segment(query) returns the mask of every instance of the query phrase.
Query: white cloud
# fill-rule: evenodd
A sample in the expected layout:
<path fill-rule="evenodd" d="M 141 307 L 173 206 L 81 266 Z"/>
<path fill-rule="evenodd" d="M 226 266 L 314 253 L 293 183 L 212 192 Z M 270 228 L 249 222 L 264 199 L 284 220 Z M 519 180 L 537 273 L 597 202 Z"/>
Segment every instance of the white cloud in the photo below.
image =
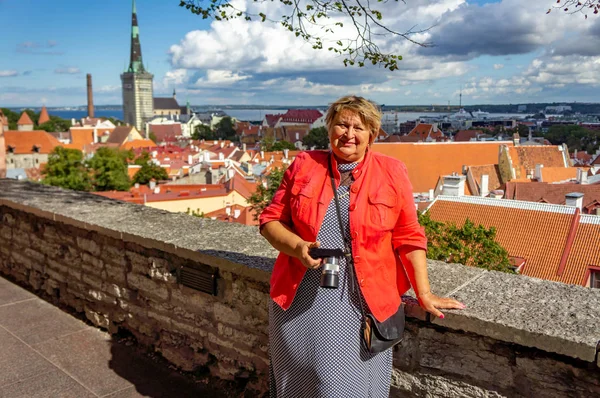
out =
<path fill-rule="evenodd" d="M 499 70 L 504 68 L 504 64 L 494 64 L 493 67 L 495 70 Z"/>
<path fill-rule="evenodd" d="M 245 80 L 252 76 L 247 75 L 243 75 L 239 73 L 235 73 L 230 70 L 217 70 L 209 69 L 206 73 L 206 77 L 199 78 L 193 85 L 197 87 L 208 86 L 214 87 L 215 86 L 228 86 L 240 81 Z"/>
<path fill-rule="evenodd" d="M 80 69 L 76 67 L 62 67 L 55 69 L 55 73 L 58 74 L 77 74 L 81 73 Z"/>
<path fill-rule="evenodd" d="M 15 70 L 0 70 L 0 77 L 11 77 L 18 76 L 19 73 Z"/>

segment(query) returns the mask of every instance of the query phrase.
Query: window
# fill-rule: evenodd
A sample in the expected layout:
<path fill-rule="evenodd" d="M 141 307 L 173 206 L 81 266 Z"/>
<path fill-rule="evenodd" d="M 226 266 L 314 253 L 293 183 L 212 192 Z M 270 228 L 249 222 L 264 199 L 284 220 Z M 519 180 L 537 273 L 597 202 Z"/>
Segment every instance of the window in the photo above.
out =
<path fill-rule="evenodd" d="M 592 268 L 590 275 L 590 287 L 600 289 L 600 270 L 593 270 Z"/>

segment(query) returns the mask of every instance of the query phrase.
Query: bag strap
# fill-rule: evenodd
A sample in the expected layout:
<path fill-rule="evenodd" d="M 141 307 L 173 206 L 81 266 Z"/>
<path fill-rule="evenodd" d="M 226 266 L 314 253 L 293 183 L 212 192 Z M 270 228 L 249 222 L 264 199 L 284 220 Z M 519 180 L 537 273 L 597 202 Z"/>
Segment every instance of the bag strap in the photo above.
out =
<path fill-rule="evenodd" d="M 361 313 L 364 321 L 366 319 L 364 307 L 362 301 L 361 293 L 355 276 L 353 259 L 351 249 L 350 243 L 349 243 L 344 230 L 341 214 L 339 200 L 334 177 L 332 165 L 333 161 L 333 155 L 331 154 L 328 164 L 332 189 L 334 194 L 334 198 L 338 223 L 344 244 L 344 252 L 349 271 L 350 271 L 351 285 L 352 292 L 357 291 L 358 295 Z"/>

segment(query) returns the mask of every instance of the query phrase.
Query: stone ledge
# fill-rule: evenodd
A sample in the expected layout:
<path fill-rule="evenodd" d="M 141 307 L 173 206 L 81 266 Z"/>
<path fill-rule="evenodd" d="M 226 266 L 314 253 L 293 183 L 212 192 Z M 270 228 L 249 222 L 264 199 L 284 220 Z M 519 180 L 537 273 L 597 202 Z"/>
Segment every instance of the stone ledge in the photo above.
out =
<path fill-rule="evenodd" d="M 462 311 L 446 310 L 446 318 L 432 320 L 435 324 L 452 329 L 475 333 L 479 335 L 580 359 L 600 365 L 596 350 L 600 339 L 600 291 L 531 278 L 475 269 L 457 264 L 446 264 L 430 260 L 429 269 L 432 288 L 438 294 L 456 298 L 467 305 L 467 309 Z M 0 204 L 38 216 L 102 233 L 116 238 L 172 253 L 262 282 L 267 282 L 277 253 L 260 235 L 256 228 L 198 218 L 108 199 L 87 193 L 74 192 L 32 183 L 0 179 Z M 413 300 L 407 300 L 407 315 L 424 320 L 428 318 Z"/>

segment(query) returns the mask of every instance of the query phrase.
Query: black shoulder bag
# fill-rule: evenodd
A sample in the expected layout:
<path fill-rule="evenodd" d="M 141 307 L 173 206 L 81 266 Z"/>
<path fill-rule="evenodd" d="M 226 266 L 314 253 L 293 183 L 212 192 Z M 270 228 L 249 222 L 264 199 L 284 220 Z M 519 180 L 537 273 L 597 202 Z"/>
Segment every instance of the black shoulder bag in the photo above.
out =
<path fill-rule="evenodd" d="M 330 158 L 329 165 L 329 170 L 336 208 L 338 222 L 344 243 L 344 251 L 351 280 L 351 284 L 352 289 L 357 291 L 359 300 L 362 318 L 361 326 L 362 332 L 362 342 L 371 354 L 375 354 L 386 350 L 401 342 L 403 338 L 405 323 L 405 316 L 403 303 L 401 303 L 396 313 L 383 322 L 379 322 L 372 314 L 365 311 L 362 301 L 361 292 L 358 286 L 354 270 L 354 265 L 349 242 L 344 230 L 343 223 L 340 210 L 340 206 Z"/>

